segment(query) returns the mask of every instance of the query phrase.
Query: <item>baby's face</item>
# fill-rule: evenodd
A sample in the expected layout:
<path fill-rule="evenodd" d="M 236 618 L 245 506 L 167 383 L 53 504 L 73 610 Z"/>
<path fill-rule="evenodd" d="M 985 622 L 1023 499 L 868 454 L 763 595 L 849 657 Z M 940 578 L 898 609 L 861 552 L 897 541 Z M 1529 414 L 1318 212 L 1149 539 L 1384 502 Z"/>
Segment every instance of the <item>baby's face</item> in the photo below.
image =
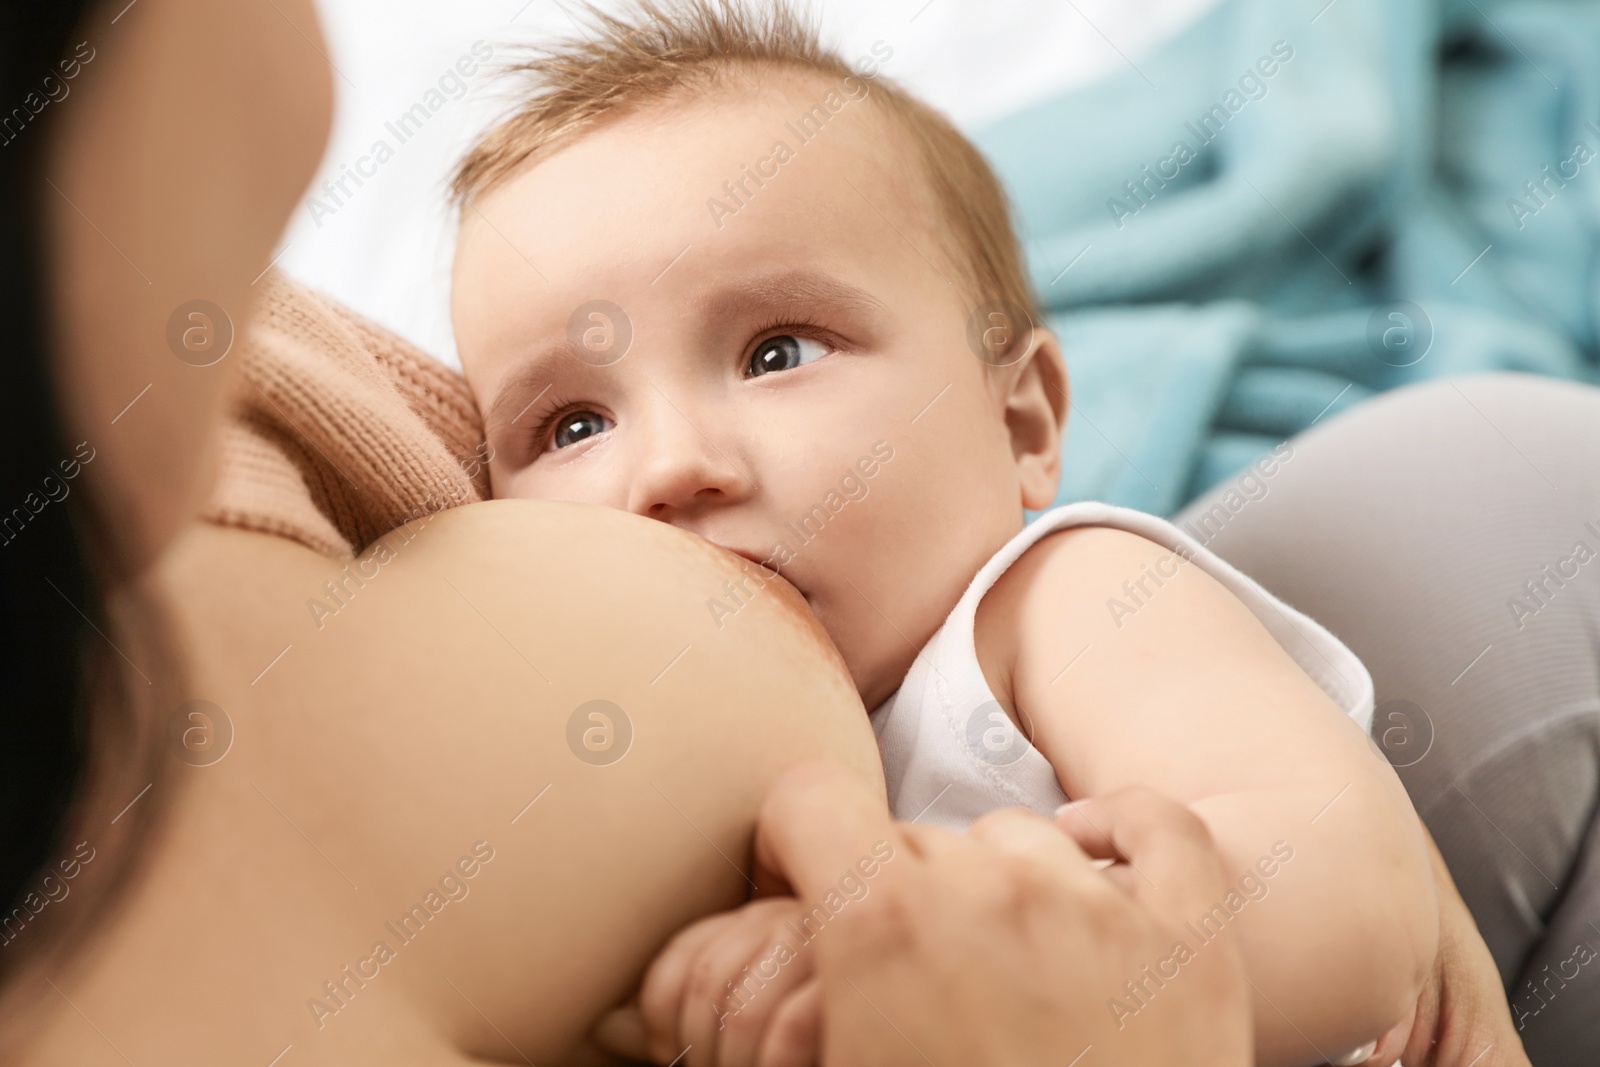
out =
<path fill-rule="evenodd" d="M 705 589 L 706 610 L 726 628 L 738 626 L 740 604 L 762 594 L 767 564 L 798 589 L 841 651 L 868 708 L 889 696 L 979 567 L 1021 526 L 1023 506 L 1044 507 L 1054 492 L 1054 441 L 1024 446 L 1049 455 L 1044 475 L 1019 458 L 1010 410 L 1019 367 L 989 368 L 967 343 L 970 299 L 931 235 L 934 216 L 911 163 L 872 104 L 818 78 L 768 72 L 758 89 L 660 105 L 607 123 L 520 173 L 465 209 L 454 269 L 452 311 L 462 363 L 486 420 L 494 495 L 587 503 L 620 509 L 682 527 L 751 560 L 743 586 Z M 798 123 L 832 88 L 838 109 L 817 132 Z M 1052 339 L 1041 333 L 1045 359 L 1060 360 Z"/>

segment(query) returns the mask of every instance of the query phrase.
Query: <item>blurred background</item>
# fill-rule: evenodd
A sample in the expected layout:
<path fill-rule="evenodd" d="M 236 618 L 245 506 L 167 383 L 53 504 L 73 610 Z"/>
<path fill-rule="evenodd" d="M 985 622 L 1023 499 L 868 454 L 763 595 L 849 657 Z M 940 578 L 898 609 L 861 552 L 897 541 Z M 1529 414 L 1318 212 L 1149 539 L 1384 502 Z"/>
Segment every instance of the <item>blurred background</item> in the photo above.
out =
<path fill-rule="evenodd" d="M 873 0 L 812 0 L 827 41 L 852 62 L 881 41 L 893 52 L 881 70 L 948 114 L 988 155 L 1012 197 L 1035 291 L 1048 323 L 1062 335 L 1073 390 L 1059 503 L 1094 498 L 1167 516 L 1290 436 L 1380 391 L 1427 378 L 1503 368 L 1600 383 L 1596 272 L 1600 210 L 1600 0 Z M 278 265 L 457 366 L 446 303 L 454 221 L 446 206 L 446 174 L 477 134 L 512 102 L 490 74 L 453 74 L 460 57 L 509 59 L 518 45 L 576 32 L 569 1 L 495 0 L 448 5 L 422 0 L 320 0 L 339 100 L 335 129 L 323 167 L 278 249 Z"/>

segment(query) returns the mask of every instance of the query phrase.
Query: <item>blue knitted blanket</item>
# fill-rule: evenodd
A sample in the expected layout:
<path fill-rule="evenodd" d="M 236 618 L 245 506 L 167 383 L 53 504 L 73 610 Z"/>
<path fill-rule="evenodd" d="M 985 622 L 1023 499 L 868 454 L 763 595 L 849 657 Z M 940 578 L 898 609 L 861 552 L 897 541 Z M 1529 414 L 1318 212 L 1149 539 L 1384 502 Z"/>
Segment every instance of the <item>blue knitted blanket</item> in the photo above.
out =
<path fill-rule="evenodd" d="M 1064 346 L 1073 391 L 1059 503 L 1093 498 L 1166 516 L 1285 438 L 1380 391 L 1430 377 L 1509 369 L 1600 383 L 1600 286 L 1600 3 L 1520 0 L 1227 0 L 1154 54 L 1131 59 L 1118 77 L 1039 103 L 976 132 L 974 139 L 995 165 L 1013 200 L 1035 290 Z"/>

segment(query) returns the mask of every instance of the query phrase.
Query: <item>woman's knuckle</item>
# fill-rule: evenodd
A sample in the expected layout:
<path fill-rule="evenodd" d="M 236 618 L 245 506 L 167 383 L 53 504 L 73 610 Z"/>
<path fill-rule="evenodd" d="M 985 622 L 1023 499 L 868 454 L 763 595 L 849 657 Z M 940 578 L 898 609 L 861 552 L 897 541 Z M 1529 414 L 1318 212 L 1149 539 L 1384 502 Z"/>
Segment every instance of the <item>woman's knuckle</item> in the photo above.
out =
<path fill-rule="evenodd" d="M 1134 904 L 1118 888 L 1108 884 L 1083 893 L 1078 902 L 1081 911 L 1096 930 L 1103 931 L 1111 938 L 1125 940 L 1131 936 L 1137 924 Z"/>
<path fill-rule="evenodd" d="M 1054 897 L 1057 891 L 1049 872 L 1040 864 L 1027 855 L 1013 854 L 1001 854 L 996 859 L 997 882 L 1002 892 L 1001 907 L 1030 909 Z"/>
<path fill-rule="evenodd" d="M 844 934 L 863 939 L 878 951 L 910 942 L 918 922 L 917 907 L 910 890 L 903 882 L 896 880 L 877 886 L 875 891 L 856 905 L 846 908 L 839 916 Z"/>

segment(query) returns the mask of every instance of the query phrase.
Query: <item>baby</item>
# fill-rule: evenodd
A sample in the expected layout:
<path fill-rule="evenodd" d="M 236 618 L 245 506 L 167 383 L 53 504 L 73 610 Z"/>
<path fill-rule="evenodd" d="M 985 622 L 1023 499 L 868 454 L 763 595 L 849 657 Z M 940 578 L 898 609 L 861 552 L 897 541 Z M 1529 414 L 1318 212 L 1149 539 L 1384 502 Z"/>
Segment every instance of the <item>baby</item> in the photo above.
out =
<path fill-rule="evenodd" d="M 1373 695 L 1367 671 L 1341 643 L 1163 520 L 1092 502 L 1052 510 L 1025 527 L 1024 512 L 1053 504 L 1069 392 L 1058 340 L 1038 322 L 1003 193 L 983 158 L 943 117 L 877 75 L 894 50 L 882 40 L 852 66 L 820 47 L 812 31 L 781 5 L 759 13 L 698 1 L 666 14 L 645 3 L 628 16 L 595 15 L 595 36 L 540 53 L 525 65 L 541 86 L 472 150 L 455 175 L 461 218 L 451 305 L 462 364 L 486 419 L 494 495 L 590 503 L 673 524 L 747 559 L 746 580 L 708 591 L 707 609 L 724 629 L 774 580 L 797 588 L 841 652 L 879 735 L 895 815 L 961 829 L 989 810 L 1020 805 L 1048 815 L 1066 801 L 1144 785 L 1186 802 L 1207 824 L 1236 886 L 1164 957 L 1105 993 L 1116 1028 L 1153 1024 L 1137 1017 L 1212 937 L 1237 938 L 1254 988 L 1258 1063 L 1301 1064 L 1365 1057 L 1364 1045 L 1408 1018 L 1435 952 L 1437 919 L 1423 835 L 1402 785 L 1365 739 Z M 667 948 L 646 977 L 641 1005 L 653 1058 L 707 1064 L 807 1062 L 818 1030 L 805 942 L 824 934 L 825 906 L 778 897 L 694 925 Z"/>

